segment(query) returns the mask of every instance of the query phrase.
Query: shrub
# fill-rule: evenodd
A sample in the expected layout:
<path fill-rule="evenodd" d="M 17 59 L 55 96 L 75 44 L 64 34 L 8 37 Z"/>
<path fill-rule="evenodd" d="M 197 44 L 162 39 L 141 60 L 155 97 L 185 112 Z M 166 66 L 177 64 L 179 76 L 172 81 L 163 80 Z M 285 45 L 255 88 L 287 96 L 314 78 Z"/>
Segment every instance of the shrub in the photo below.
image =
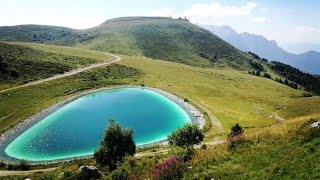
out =
<path fill-rule="evenodd" d="M 231 129 L 231 131 L 229 135 L 228 136 L 228 140 L 230 141 L 237 136 L 242 134 L 244 131 L 241 126 L 237 123 L 237 124 L 234 125 Z"/>
<path fill-rule="evenodd" d="M 121 167 L 118 168 L 112 172 L 111 176 L 112 180 L 126 180 L 128 178 L 129 174 L 127 170 Z"/>
<path fill-rule="evenodd" d="M 319 121 L 316 121 L 318 120 L 312 119 L 308 122 L 310 122 L 309 126 L 307 127 L 308 129 L 307 133 L 305 135 L 304 140 L 306 141 L 310 141 L 316 138 L 319 138 L 320 136 L 320 129 L 319 125 L 318 127 L 310 127 L 311 125 L 312 124 Z"/>
<path fill-rule="evenodd" d="M 262 75 L 261 74 L 261 72 L 260 71 L 256 71 L 255 75 L 258 76 Z"/>
<path fill-rule="evenodd" d="M 15 164 L 8 164 L 7 167 L 8 170 L 18 170 L 19 169 L 19 165 Z"/>
<path fill-rule="evenodd" d="M 266 73 L 265 74 L 264 72 L 263 77 L 271 79 L 272 78 L 270 74 Z"/>
<path fill-rule="evenodd" d="M 186 168 L 181 159 L 177 157 L 170 157 L 163 162 L 157 165 L 155 170 L 153 174 L 153 179 L 162 180 L 170 180 L 181 179 L 183 176 L 183 172 L 184 172 Z"/>
<path fill-rule="evenodd" d="M 131 129 L 122 128 L 120 124 L 116 123 L 112 120 L 110 120 L 108 126 L 105 131 L 104 134 L 103 139 L 100 144 L 100 147 L 95 151 L 94 156 L 97 162 L 98 163 L 109 168 L 109 170 L 115 170 L 117 166 L 117 164 L 123 162 L 124 157 L 130 155 L 134 155 L 134 154 L 136 150 L 136 146 L 133 140 L 133 130 Z"/>
<path fill-rule="evenodd" d="M 229 140 L 228 148 L 229 150 L 234 151 L 237 149 L 245 147 L 248 147 L 249 144 L 251 144 L 251 142 L 247 140 L 242 136 L 240 136 L 233 138 L 230 142 Z"/>
<path fill-rule="evenodd" d="M 195 153 L 193 148 L 179 148 L 178 150 L 173 153 L 175 157 L 179 157 L 183 162 L 187 162 L 191 160 L 194 155 L 194 153 Z"/>
<path fill-rule="evenodd" d="M 30 170 L 30 166 L 28 162 L 29 161 L 24 160 L 20 160 L 19 163 L 19 168 L 22 170 Z"/>
<path fill-rule="evenodd" d="M 6 165 L 3 161 L 0 161 L 0 168 L 4 168 Z"/>
<path fill-rule="evenodd" d="M 20 74 L 15 70 L 11 70 L 10 72 L 10 76 L 16 79 L 20 77 Z"/>
<path fill-rule="evenodd" d="M 301 125 L 297 131 L 296 134 L 302 141 L 303 142 L 307 142 L 320 137 L 320 127 L 311 127 L 312 124 L 316 122 L 319 122 L 315 119 L 310 119 L 310 120 Z"/>
<path fill-rule="evenodd" d="M 196 124 L 188 124 L 183 127 L 178 129 L 170 134 L 168 137 L 169 143 L 172 145 L 176 145 L 180 147 L 187 147 L 191 146 L 195 144 L 198 144 L 203 140 L 204 136 L 202 132 L 198 127 Z"/>
<path fill-rule="evenodd" d="M 91 73 L 90 80 L 95 81 L 99 80 L 98 79 L 98 75 L 95 73 L 93 73 L 92 75 Z"/>
<path fill-rule="evenodd" d="M 206 144 L 202 144 L 201 147 L 201 149 L 207 149 L 207 145 Z"/>
<path fill-rule="evenodd" d="M 310 93 L 306 92 L 302 94 L 301 97 L 312 97 L 314 96 Z"/>

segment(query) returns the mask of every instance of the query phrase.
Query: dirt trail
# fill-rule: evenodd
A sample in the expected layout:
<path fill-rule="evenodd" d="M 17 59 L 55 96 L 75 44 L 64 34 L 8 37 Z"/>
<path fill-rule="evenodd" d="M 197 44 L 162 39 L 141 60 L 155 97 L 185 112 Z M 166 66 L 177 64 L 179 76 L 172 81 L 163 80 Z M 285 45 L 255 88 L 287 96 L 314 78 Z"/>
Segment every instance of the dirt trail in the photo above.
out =
<path fill-rule="evenodd" d="M 137 153 L 136 152 L 135 157 L 152 156 L 155 156 L 153 155 L 167 153 L 171 150 L 169 149 L 163 149 L 165 150 L 161 150 L 153 152 L 147 152 Z M 195 145 L 194 148 L 196 149 L 200 149 L 202 144 L 206 144 L 208 146 L 212 146 L 224 143 L 227 141 L 224 140 L 211 140 L 213 141 L 204 142 L 199 145 Z"/>
<path fill-rule="evenodd" d="M 0 177 L 3 176 L 13 176 L 22 175 L 20 176 L 25 175 L 23 176 L 27 175 L 31 175 L 37 173 L 44 173 L 51 172 L 57 169 L 55 166 L 54 168 L 40 169 L 35 170 L 23 171 L 16 171 L 4 170 L 0 170 Z"/>
<path fill-rule="evenodd" d="M 102 54 L 113 56 L 112 57 L 113 61 L 106 61 L 101 63 L 93 64 L 89 66 L 77 69 L 72 70 L 67 72 L 63 74 L 59 74 L 48 78 L 35 81 L 21 85 L 17 86 L 2 90 L 0 90 L 0 93 L 5 92 L 12 90 L 37 84 L 53 80 L 69 76 L 77 74 L 90 69 L 102 66 L 106 66 L 120 61 L 121 59 L 119 56 L 111 54 L 105 53 Z"/>

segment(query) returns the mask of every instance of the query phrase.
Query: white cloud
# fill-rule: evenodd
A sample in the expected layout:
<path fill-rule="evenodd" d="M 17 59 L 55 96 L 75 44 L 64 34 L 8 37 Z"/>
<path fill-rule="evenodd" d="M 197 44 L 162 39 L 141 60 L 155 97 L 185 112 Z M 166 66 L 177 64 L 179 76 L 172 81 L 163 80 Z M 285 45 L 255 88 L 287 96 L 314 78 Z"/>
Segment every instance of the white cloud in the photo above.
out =
<path fill-rule="evenodd" d="M 303 25 L 299 25 L 301 26 L 297 26 L 296 29 L 297 32 L 303 32 L 301 33 L 312 32 L 320 32 L 320 28 L 318 27 Z"/>
<path fill-rule="evenodd" d="M 225 17 L 232 17 L 245 16 L 250 15 L 252 11 L 256 8 L 257 4 L 254 2 L 249 2 L 243 5 L 238 6 L 230 5 L 224 5 L 218 2 L 214 2 L 209 4 L 201 3 L 193 4 L 191 8 L 185 11 L 184 15 L 191 19 L 191 21 L 199 23 L 206 21 L 210 19 L 217 19 Z"/>
<path fill-rule="evenodd" d="M 161 8 L 163 9 L 158 9 L 151 12 L 151 15 L 154 16 L 159 16 L 164 17 L 175 16 L 173 10 L 169 8 Z"/>
<path fill-rule="evenodd" d="M 287 44 L 292 44 L 311 43 L 318 44 L 319 41 L 320 43 L 320 26 L 301 25 L 297 26 L 290 31 L 289 31 L 283 35 L 286 36 L 287 41 L 283 41 Z"/>
<path fill-rule="evenodd" d="M 260 11 L 260 12 L 264 13 L 268 13 L 269 11 L 269 9 L 265 7 L 263 7 L 259 9 Z"/>
<path fill-rule="evenodd" d="M 272 22 L 269 18 L 263 17 L 254 17 L 256 18 L 252 18 L 252 22 L 257 23 L 271 23 Z"/>

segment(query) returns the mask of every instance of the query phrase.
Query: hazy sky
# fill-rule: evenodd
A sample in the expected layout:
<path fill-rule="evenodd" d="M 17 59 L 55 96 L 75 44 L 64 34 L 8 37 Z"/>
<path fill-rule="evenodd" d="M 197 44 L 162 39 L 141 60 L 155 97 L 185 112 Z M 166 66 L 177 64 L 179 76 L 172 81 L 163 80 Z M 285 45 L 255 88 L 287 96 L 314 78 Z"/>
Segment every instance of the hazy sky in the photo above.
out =
<path fill-rule="evenodd" d="M 0 0 L 0 26 L 8 25 L 27 24 L 35 24 L 56 25 L 82 29 L 98 25 L 104 21 L 111 18 L 125 16 L 167 16 L 172 15 L 173 17 L 182 16 L 187 16 L 192 22 L 201 24 L 228 25 L 232 27 L 239 32 L 248 32 L 256 34 L 260 34 L 270 39 L 276 40 L 282 46 L 293 51 L 296 47 L 296 52 L 301 51 L 305 47 L 320 50 L 320 1 L 316 0 L 230 0 L 183 0 L 179 1 L 167 0 L 90 0 L 86 1 L 82 0 Z"/>

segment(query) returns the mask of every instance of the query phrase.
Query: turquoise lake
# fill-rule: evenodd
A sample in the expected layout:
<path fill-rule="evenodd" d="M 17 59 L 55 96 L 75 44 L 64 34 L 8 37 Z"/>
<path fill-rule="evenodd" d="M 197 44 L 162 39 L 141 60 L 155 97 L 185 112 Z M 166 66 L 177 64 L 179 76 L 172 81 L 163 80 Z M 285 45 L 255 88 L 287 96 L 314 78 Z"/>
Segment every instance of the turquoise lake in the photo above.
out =
<path fill-rule="evenodd" d="M 18 159 L 23 159 L 31 161 L 48 161 L 92 155 L 94 151 L 99 145 L 105 128 L 109 119 L 113 119 L 124 127 L 132 128 L 134 131 L 134 140 L 137 146 L 147 144 L 166 139 L 171 132 L 184 125 L 191 122 L 190 117 L 186 111 L 182 109 L 179 105 L 160 94 L 151 90 L 139 88 L 123 88 L 119 89 L 108 90 L 83 96 L 63 106 L 40 121 L 19 136 L 6 147 L 5 152 L 8 156 Z"/>

